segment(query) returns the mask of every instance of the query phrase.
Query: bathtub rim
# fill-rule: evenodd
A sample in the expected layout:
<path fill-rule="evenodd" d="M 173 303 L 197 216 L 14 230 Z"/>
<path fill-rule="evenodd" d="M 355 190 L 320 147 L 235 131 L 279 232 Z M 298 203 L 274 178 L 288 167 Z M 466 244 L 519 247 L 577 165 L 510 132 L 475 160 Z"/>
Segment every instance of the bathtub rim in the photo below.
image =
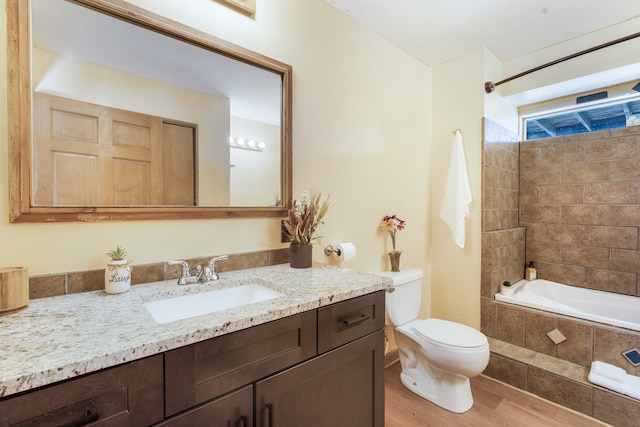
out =
<path fill-rule="evenodd" d="M 504 295 L 499 292 L 495 293 L 494 297 L 496 301 L 532 309 L 540 310 L 549 313 L 567 316 L 583 320 L 590 321 L 605 325 L 622 328 L 638 332 L 640 332 L 640 324 L 618 319 L 611 318 L 578 310 L 560 303 L 553 302 L 553 304 L 530 301 L 525 301 L 517 298 L 519 290 L 523 289 L 524 285 L 531 282 L 523 279 L 512 285 L 514 291 L 512 295 Z M 603 294 L 621 295 L 598 290 L 583 288 L 551 281 L 546 279 L 535 279 L 539 281 L 545 281 L 553 284 L 592 292 L 596 295 Z M 639 298 L 632 296 L 628 296 L 632 298 Z M 543 298 L 547 301 L 550 300 Z"/>

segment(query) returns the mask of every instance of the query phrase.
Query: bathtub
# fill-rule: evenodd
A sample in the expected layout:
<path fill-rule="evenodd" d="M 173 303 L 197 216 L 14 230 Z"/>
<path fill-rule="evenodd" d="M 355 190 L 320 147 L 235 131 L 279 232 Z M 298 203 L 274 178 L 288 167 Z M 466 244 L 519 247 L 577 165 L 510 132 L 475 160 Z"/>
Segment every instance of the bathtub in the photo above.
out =
<path fill-rule="evenodd" d="M 570 316 L 634 330 L 640 332 L 640 297 L 623 295 L 571 286 L 541 279 L 530 281 L 522 280 L 511 286 L 515 288 L 512 295 L 508 296 L 496 293 L 496 300 Z"/>

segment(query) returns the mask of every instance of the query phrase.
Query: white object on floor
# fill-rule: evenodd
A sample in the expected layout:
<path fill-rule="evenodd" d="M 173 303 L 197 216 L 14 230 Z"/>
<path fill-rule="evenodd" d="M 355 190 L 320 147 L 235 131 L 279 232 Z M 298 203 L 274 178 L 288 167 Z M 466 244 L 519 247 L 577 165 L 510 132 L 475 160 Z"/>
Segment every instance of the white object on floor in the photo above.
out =
<path fill-rule="evenodd" d="M 623 369 L 600 361 L 593 361 L 590 372 L 588 376 L 589 381 L 595 384 L 608 388 L 612 390 L 632 397 L 636 399 L 640 399 L 640 377 L 626 373 Z"/>
<path fill-rule="evenodd" d="M 460 248 L 464 248 L 465 242 L 465 224 L 466 220 L 469 216 L 469 205 L 472 200 L 471 190 L 468 177 L 461 132 L 459 128 L 455 132 L 453 151 L 451 158 L 443 203 L 440 215 L 441 219 L 446 223 L 450 230 L 454 241 Z"/>

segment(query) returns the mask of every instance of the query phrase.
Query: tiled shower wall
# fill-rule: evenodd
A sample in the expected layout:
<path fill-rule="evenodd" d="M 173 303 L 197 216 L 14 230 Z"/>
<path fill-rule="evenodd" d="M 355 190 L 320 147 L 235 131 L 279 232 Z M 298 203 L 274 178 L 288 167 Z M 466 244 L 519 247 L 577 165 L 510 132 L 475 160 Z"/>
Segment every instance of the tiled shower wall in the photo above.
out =
<path fill-rule="evenodd" d="M 519 189 L 519 147 L 518 136 L 508 131 L 490 120 L 484 119 L 483 177 L 482 194 L 482 220 L 483 224 L 482 245 L 482 296 L 490 298 L 499 289 L 501 282 L 508 281 L 514 283 L 524 277 L 525 230 L 518 225 Z"/>
<path fill-rule="evenodd" d="M 640 260 L 639 232 L 640 224 L 640 126 L 522 142 L 520 153 L 520 224 L 527 229 L 526 259 L 536 261 L 539 277 L 561 283 L 618 293 L 639 296 Z"/>
<path fill-rule="evenodd" d="M 621 204 L 621 200 L 633 201 L 633 187 L 638 198 L 640 127 L 531 142 L 517 143 L 519 138 L 486 119 L 484 125 L 482 267 L 481 306 L 481 330 L 490 338 L 491 356 L 486 375 L 617 426 L 635 426 L 640 416 L 640 402 L 590 383 L 587 378 L 591 360 L 600 360 L 624 368 L 629 374 L 640 375 L 640 368 L 634 368 L 623 359 L 621 352 L 640 345 L 640 333 L 499 302 L 493 298 L 503 280 L 516 281 L 524 277 L 526 247 L 527 258 L 538 262 L 540 277 L 581 286 L 573 277 L 604 277 L 609 290 L 636 290 L 638 267 L 638 228 L 640 221 L 638 202 Z M 556 327 L 567 337 L 566 341 L 556 345 L 545 335 Z M 603 247 L 609 256 L 605 269 L 604 257 L 597 263 L 589 251 L 602 252 Z M 595 163 L 606 163 L 607 181 L 595 181 L 606 165 Z M 635 177 L 635 181 L 618 181 L 623 177 Z M 576 155 L 580 150 L 574 146 L 583 146 L 583 156 Z M 563 140 L 574 148 L 560 147 Z M 626 284 L 617 288 L 615 278 Z M 584 280 L 587 286 L 599 287 L 591 282 Z M 626 189 L 623 197 L 618 191 L 620 187 Z M 547 174 L 555 170 L 554 178 Z M 572 217 L 575 223 L 565 223 Z M 561 273 L 573 275 L 567 279 Z"/>

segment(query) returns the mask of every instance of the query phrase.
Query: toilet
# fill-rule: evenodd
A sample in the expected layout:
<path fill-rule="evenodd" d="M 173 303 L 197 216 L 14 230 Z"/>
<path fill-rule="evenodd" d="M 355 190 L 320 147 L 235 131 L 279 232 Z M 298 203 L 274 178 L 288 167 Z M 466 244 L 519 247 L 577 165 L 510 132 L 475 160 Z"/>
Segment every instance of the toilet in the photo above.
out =
<path fill-rule="evenodd" d="M 423 273 L 421 269 L 410 268 L 397 272 L 383 272 L 378 274 L 393 279 L 394 292 L 386 292 L 386 325 L 394 325 L 394 336 L 398 349 L 402 368 L 401 381 L 408 389 L 439 406 L 456 413 L 464 413 L 474 405 L 470 385 L 469 378 L 479 375 L 487 366 L 490 354 L 488 341 L 484 334 L 466 325 L 445 320 L 432 318 L 422 320 L 417 318 L 420 310 Z"/>

